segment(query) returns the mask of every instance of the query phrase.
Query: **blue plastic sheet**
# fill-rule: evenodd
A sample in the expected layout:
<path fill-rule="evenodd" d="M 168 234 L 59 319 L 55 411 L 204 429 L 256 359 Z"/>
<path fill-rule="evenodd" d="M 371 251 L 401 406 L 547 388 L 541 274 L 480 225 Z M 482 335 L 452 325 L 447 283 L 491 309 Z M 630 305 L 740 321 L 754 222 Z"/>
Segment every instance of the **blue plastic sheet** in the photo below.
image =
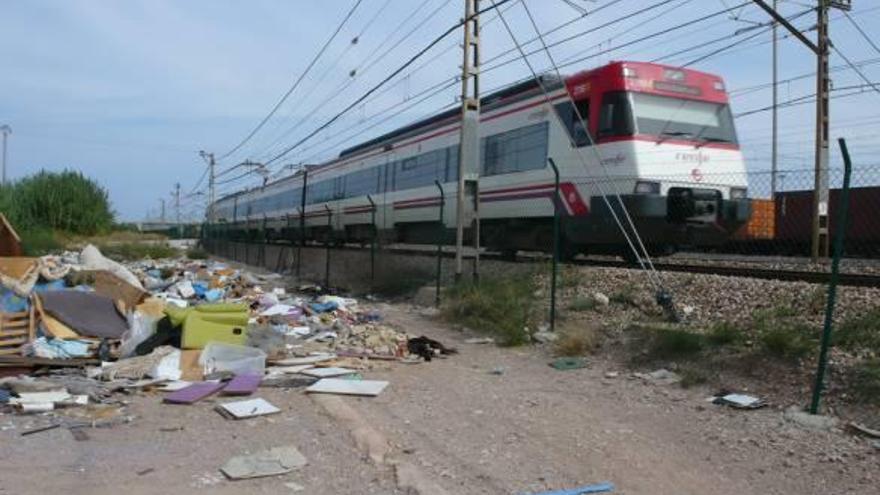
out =
<path fill-rule="evenodd" d="M 579 495 L 610 492 L 614 490 L 614 484 L 606 482 L 602 483 L 594 484 L 572 489 L 567 489 L 536 493 L 531 495 Z"/>
<path fill-rule="evenodd" d="M 338 309 L 338 304 L 334 301 L 329 301 L 325 303 L 312 303 L 310 306 L 313 311 L 317 313 L 323 313 L 333 311 Z"/>

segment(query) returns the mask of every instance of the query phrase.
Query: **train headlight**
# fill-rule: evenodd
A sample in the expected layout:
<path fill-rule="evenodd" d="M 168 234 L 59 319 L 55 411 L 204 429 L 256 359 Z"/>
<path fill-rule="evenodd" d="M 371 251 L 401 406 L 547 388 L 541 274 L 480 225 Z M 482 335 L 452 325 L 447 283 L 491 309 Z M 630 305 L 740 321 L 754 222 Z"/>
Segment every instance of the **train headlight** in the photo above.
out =
<path fill-rule="evenodd" d="M 732 187 L 730 190 L 730 200 L 741 200 L 746 198 L 747 194 L 747 188 L 742 188 Z"/>
<path fill-rule="evenodd" d="M 651 181 L 637 181 L 635 187 L 634 192 L 637 194 L 660 194 L 660 183 Z"/>

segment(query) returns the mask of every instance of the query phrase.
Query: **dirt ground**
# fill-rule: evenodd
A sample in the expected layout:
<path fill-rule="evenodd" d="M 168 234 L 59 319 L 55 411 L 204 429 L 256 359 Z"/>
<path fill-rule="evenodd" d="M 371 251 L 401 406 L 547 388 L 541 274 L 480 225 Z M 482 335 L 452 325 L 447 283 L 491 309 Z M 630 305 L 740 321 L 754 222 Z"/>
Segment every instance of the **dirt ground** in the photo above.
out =
<path fill-rule="evenodd" d="M 414 465 L 449 494 L 514 494 L 566 488 L 602 481 L 614 482 L 618 494 L 876 494 L 880 476 L 880 451 L 871 441 L 838 431 L 811 431 L 783 420 L 781 403 L 756 411 L 738 411 L 705 402 L 711 390 L 647 384 L 609 357 L 592 357 L 588 369 L 558 371 L 548 366 L 550 354 L 539 347 L 508 348 L 464 343 L 467 336 L 407 306 L 381 306 L 387 321 L 412 333 L 430 336 L 459 349 L 459 355 L 420 364 L 394 364 L 364 373 L 366 378 L 388 379 L 392 384 L 378 397 L 343 399 L 388 440 L 393 455 Z M 213 410 L 214 401 L 206 400 L 191 406 L 163 405 L 159 394 L 134 394 L 127 398 L 133 422 L 109 428 L 87 429 L 89 440 L 79 441 L 63 428 L 21 437 L 23 431 L 49 423 L 46 417 L 0 415 L 0 494 L 63 493 L 73 494 L 132 493 L 295 493 L 295 482 L 308 494 L 405 493 L 397 487 L 393 470 L 373 464 L 356 446 L 352 435 L 300 389 L 261 388 L 258 394 L 282 409 L 281 414 L 242 421 L 226 420 Z M 217 469 L 231 456 L 283 445 L 296 445 L 310 463 L 292 474 L 246 481 L 228 481 Z"/>

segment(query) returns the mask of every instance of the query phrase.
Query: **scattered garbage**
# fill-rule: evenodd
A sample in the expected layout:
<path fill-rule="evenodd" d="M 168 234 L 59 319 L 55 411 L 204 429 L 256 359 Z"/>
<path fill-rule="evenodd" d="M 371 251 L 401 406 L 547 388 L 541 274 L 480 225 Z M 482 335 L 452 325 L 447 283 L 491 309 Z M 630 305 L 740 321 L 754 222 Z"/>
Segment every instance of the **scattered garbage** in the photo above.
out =
<path fill-rule="evenodd" d="M 767 405 L 766 401 L 760 398 L 744 394 L 734 393 L 729 393 L 725 391 L 722 391 L 709 399 L 710 402 L 720 405 L 726 405 L 738 409 L 756 409 L 761 408 Z"/>
<path fill-rule="evenodd" d="M 815 414 L 811 414 L 803 410 L 797 406 L 791 406 L 784 411 L 783 416 L 786 420 L 808 429 L 824 431 L 830 430 L 836 427 L 838 423 L 838 419 L 833 417 Z"/>
<path fill-rule="evenodd" d="M 258 398 L 249 400 L 234 402 L 230 402 L 218 405 L 215 409 L 227 418 L 234 419 L 244 419 L 278 413 L 282 411 L 264 399 Z"/>
<path fill-rule="evenodd" d="M 325 378 L 318 381 L 306 389 L 306 392 L 313 393 L 323 393 L 343 395 L 370 396 L 377 396 L 388 386 L 389 382 L 385 381 L 365 380 L 350 380 L 334 378 Z"/>
<path fill-rule="evenodd" d="M 596 484 L 588 485 L 572 489 L 567 489 L 535 493 L 530 495 L 582 495 L 596 493 L 603 493 L 612 492 L 614 489 L 614 484 L 606 482 Z"/>
<path fill-rule="evenodd" d="M 588 362 L 586 359 L 579 357 L 562 357 L 554 359 L 554 360 L 548 364 L 555 369 L 560 371 L 564 371 L 584 368 L 588 366 Z"/>
<path fill-rule="evenodd" d="M 649 373 L 641 373 L 639 372 L 633 373 L 633 376 L 651 384 L 660 385 L 670 385 L 678 383 L 681 381 L 681 377 L 677 374 L 671 371 L 662 368 Z"/>
<path fill-rule="evenodd" d="M 220 469 L 229 479 L 236 480 L 279 475 L 285 474 L 307 465 L 307 460 L 295 446 L 285 446 L 271 449 L 253 454 L 234 457 L 227 461 Z"/>

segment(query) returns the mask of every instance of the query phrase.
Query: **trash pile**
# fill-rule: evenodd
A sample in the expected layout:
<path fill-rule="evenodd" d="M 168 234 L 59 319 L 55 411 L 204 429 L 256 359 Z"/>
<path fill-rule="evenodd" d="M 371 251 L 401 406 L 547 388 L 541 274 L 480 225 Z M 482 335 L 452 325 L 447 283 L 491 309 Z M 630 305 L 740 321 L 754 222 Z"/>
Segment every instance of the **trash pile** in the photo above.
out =
<path fill-rule="evenodd" d="M 106 258 L 92 245 L 80 251 L 39 258 L 0 257 L 0 412 L 53 414 L 55 427 L 77 428 L 130 421 L 125 411 L 126 402 L 115 397 L 145 389 L 160 391 L 167 404 L 191 404 L 214 394 L 238 398 L 254 394 L 261 387 L 302 387 L 306 392 L 374 396 L 380 394 L 389 382 L 364 379 L 362 373 L 374 368 L 378 362 L 399 361 L 415 363 L 456 352 L 431 339 L 410 336 L 384 323 L 380 312 L 362 307 L 356 299 L 344 297 L 317 286 L 286 287 L 281 275 L 257 275 L 216 261 L 179 259 L 145 260 L 124 264 Z M 240 419 L 280 412 L 272 403 L 257 397 L 222 403 L 215 409 L 227 418 Z"/>

